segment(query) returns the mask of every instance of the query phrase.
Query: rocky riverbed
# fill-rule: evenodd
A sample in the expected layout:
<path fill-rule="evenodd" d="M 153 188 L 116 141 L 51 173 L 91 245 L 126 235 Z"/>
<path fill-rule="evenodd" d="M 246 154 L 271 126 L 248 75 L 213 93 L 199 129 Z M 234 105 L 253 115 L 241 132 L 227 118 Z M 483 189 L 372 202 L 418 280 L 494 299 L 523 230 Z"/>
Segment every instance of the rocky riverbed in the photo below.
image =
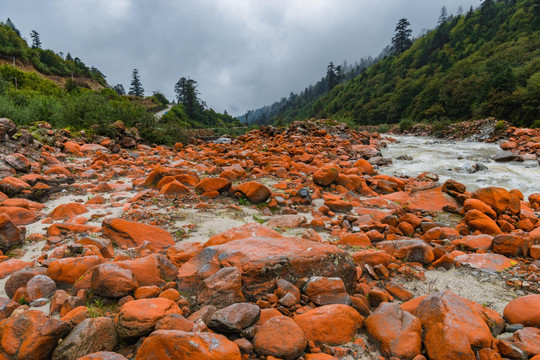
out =
<path fill-rule="evenodd" d="M 227 142 L 153 147 L 103 138 L 92 143 L 49 129 L 42 144 L 3 118 L 0 206 L 0 357 L 7 359 L 354 359 L 540 359 L 540 190 L 535 184 L 503 187 L 490 183 L 470 183 L 462 171 L 437 175 L 418 154 L 400 160 L 379 134 L 350 130 L 346 125 L 323 121 L 294 122 L 288 129 L 262 128 Z M 401 161 L 412 161 L 411 173 L 395 167 Z"/>

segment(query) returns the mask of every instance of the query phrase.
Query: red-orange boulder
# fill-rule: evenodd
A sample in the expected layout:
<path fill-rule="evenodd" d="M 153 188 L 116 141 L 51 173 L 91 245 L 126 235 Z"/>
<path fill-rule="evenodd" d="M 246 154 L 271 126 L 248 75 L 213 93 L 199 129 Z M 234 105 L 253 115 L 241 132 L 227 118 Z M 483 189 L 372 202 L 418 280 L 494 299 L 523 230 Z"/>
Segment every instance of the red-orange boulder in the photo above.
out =
<path fill-rule="evenodd" d="M 381 351 L 389 357 L 394 356 L 401 359 L 411 360 L 417 355 L 421 353 L 421 346 L 422 324 L 420 320 L 408 312 L 402 310 L 398 304 L 388 303 L 382 303 L 366 320 L 365 324 L 368 332 L 381 346 Z"/>
<path fill-rule="evenodd" d="M 208 177 L 203 179 L 197 184 L 196 189 L 203 193 L 207 193 L 216 191 L 222 193 L 226 191 L 230 188 L 232 184 L 230 180 L 223 178 L 212 178 Z"/>
<path fill-rule="evenodd" d="M 138 286 L 137 280 L 131 271 L 113 263 L 107 263 L 105 264 L 100 264 L 93 268 L 91 278 L 91 288 L 97 295 L 105 297 L 118 298 L 132 293 Z"/>
<path fill-rule="evenodd" d="M 51 318 L 47 316 L 42 312 L 38 310 L 29 310 L 16 316 L 13 316 L 1 322 L 0 323 L 0 358 L 5 359 L 21 359 L 34 360 L 49 359 L 59 340 L 65 336 L 70 331 L 71 327 L 69 323 Z"/>
<path fill-rule="evenodd" d="M 158 330 L 149 335 L 142 344 L 137 353 L 135 360 L 151 360 L 155 359 L 166 360 L 241 360 L 241 354 L 237 345 L 222 335 L 204 332 L 198 333 L 173 330 Z"/>
<path fill-rule="evenodd" d="M 469 211 L 465 215 L 464 220 L 468 227 L 474 230 L 478 230 L 484 234 L 495 235 L 501 234 L 502 232 L 496 222 L 488 216 L 478 210 L 474 209 Z"/>
<path fill-rule="evenodd" d="M 88 212 L 86 205 L 79 203 L 68 203 L 64 204 L 60 204 L 48 215 L 54 220 L 62 220 L 71 218 Z"/>
<path fill-rule="evenodd" d="M 337 178 L 340 172 L 340 168 L 336 165 L 332 164 L 326 164 L 318 170 L 313 174 L 313 182 L 319 185 L 324 186 L 328 186 L 334 182 Z"/>
<path fill-rule="evenodd" d="M 77 281 L 90 269 L 104 261 L 103 259 L 97 256 L 85 256 L 76 258 L 72 257 L 55 260 L 50 263 L 47 272 L 47 276 L 49 277 L 57 283 L 73 285 Z"/>
<path fill-rule="evenodd" d="M 433 293 L 421 301 L 414 314 L 421 320 L 424 333 L 424 344 L 430 359 L 435 360 L 459 359 L 470 360 L 477 360 L 473 349 L 480 348 L 489 348 L 493 340 L 489 327 L 478 313 L 472 310 L 470 306 L 462 298 L 450 291 Z"/>
<path fill-rule="evenodd" d="M 148 225 L 140 223 L 127 221 L 119 218 L 112 219 L 104 219 L 102 223 L 103 233 L 104 236 L 110 239 L 122 248 L 127 248 L 136 247 L 147 241 L 151 244 L 151 247 L 157 250 L 174 245 L 174 241 L 171 235 L 166 231 L 156 226 Z"/>
<path fill-rule="evenodd" d="M 258 328 L 257 332 L 253 340 L 253 345 L 256 352 L 262 356 L 272 356 L 287 360 L 293 360 L 301 356 L 307 345 L 307 339 L 302 329 L 291 318 L 284 316 L 279 316 L 271 318 Z"/>
<path fill-rule="evenodd" d="M 509 302 L 502 313 L 509 323 L 514 324 L 521 324 L 528 326 L 540 327 L 540 294 L 534 294 L 516 298 Z"/>
<path fill-rule="evenodd" d="M 249 182 L 240 184 L 236 189 L 243 194 L 251 203 L 256 204 L 262 203 L 266 201 L 271 195 L 271 191 L 267 187 L 260 183 L 255 181 L 251 181 Z"/>
<path fill-rule="evenodd" d="M 511 193 L 504 188 L 496 187 L 485 187 L 487 188 L 482 188 L 474 192 L 472 195 L 473 198 L 478 199 L 482 201 L 493 209 L 497 214 L 501 214 L 507 212 L 514 215 L 519 214 L 521 205 L 520 204 L 520 199 L 516 195 Z"/>
<path fill-rule="evenodd" d="M 115 318 L 118 334 L 121 339 L 135 339 L 149 334 L 153 331 L 154 327 L 159 320 L 166 315 L 174 313 L 182 314 L 182 312 L 176 303 L 168 299 L 162 298 L 155 298 L 151 299 L 142 299 L 130 301 L 124 304 L 120 309 Z"/>
<path fill-rule="evenodd" d="M 13 223 L 8 215 L 0 213 L 0 251 L 6 251 L 15 246 L 21 245 L 24 241 L 25 235 L 25 231 L 21 230 Z"/>
<path fill-rule="evenodd" d="M 347 305 L 339 304 L 327 305 L 315 308 L 295 317 L 294 320 L 304 332 L 308 340 L 315 342 L 316 344 L 339 345 L 344 344 L 352 340 L 363 324 L 363 317 L 353 308 Z"/>

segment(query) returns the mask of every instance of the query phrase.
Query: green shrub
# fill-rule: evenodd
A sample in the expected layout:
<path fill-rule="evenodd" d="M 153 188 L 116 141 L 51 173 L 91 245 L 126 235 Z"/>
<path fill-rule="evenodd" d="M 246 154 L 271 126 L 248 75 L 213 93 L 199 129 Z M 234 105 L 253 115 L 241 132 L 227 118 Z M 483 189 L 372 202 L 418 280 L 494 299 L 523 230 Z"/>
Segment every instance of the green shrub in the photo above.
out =
<path fill-rule="evenodd" d="M 399 124 L 399 131 L 402 132 L 410 130 L 413 126 L 414 125 L 414 121 L 413 120 L 409 118 L 404 118 L 406 119 L 402 119 Z"/>

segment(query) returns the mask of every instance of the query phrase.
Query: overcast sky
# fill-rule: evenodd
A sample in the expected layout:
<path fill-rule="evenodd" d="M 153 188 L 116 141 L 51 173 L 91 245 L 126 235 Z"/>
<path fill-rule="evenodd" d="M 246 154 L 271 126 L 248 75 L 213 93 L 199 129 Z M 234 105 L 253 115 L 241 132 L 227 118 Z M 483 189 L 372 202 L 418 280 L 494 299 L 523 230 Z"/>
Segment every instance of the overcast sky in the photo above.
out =
<path fill-rule="evenodd" d="M 397 21 L 404 16 L 410 21 L 415 37 L 424 29 L 435 27 L 442 5 L 446 6 L 449 13 L 457 13 L 460 4 L 465 11 L 472 5 L 477 6 L 481 0 L 188 0 L 0 0 L 0 20 L 5 21 L 9 17 L 28 40 L 31 29 L 38 31 L 43 47 L 79 57 L 88 66 L 95 66 L 105 74 L 110 85 L 123 84 L 127 91 L 130 86 L 132 70 L 137 67 L 147 96 L 157 89 L 172 99 L 174 85 L 181 76 L 190 77 L 198 82 L 202 100 L 217 111 L 227 110 L 230 114 L 239 115 L 248 110 L 270 104 L 293 91 L 298 92 L 317 81 L 325 74 L 329 61 L 339 64 L 346 60 L 351 64 L 363 57 L 378 55 L 383 48 L 390 43 Z"/>

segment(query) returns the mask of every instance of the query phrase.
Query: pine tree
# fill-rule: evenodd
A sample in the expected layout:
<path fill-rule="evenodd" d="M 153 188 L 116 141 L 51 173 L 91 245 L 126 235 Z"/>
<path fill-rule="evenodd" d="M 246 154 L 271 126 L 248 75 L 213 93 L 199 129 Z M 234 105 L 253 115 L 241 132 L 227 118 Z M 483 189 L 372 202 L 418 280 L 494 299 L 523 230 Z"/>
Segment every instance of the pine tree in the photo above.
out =
<path fill-rule="evenodd" d="M 444 6 L 441 8 L 441 12 L 439 17 L 438 22 L 439 25 L 444 23 L 446 22 L 448 18 L 448 14 L 446 6 Z"/>
<path fill-rule="evenodd" d="M 32 46 L 30 46 L 34 49 L 40 49 L 41 47 L 41 43 L 38 31 L 32 30 L 30 35 L 32 39 Z"/>
<path fill-rule="evenodd" d="M 21 35 L 20 31 L 19 31 L 9 17 L 8 19 L 7 17 L 6 25 L 10 28 L 20 37 L 21 37 Z"/>
<path fill-rule="evenodd" d="M 144 90 L 141 83 L 138 73 L 138 69 L 134 69 L 133 72 L 132 76 L 132 80 L 130 90 L 128 94 L 133 95 L 139 97 L 143 97 L 144 95 Z"/>
<path fill-rule="evenodd" d="M 409 21 L 405 18 L 401 18 L 398 22 L 395 29 L 395 34 L 392 40 L 392 54 L 397 55 L 407 50 L 412 44 L 411 36 L 412 32 Z"/>

